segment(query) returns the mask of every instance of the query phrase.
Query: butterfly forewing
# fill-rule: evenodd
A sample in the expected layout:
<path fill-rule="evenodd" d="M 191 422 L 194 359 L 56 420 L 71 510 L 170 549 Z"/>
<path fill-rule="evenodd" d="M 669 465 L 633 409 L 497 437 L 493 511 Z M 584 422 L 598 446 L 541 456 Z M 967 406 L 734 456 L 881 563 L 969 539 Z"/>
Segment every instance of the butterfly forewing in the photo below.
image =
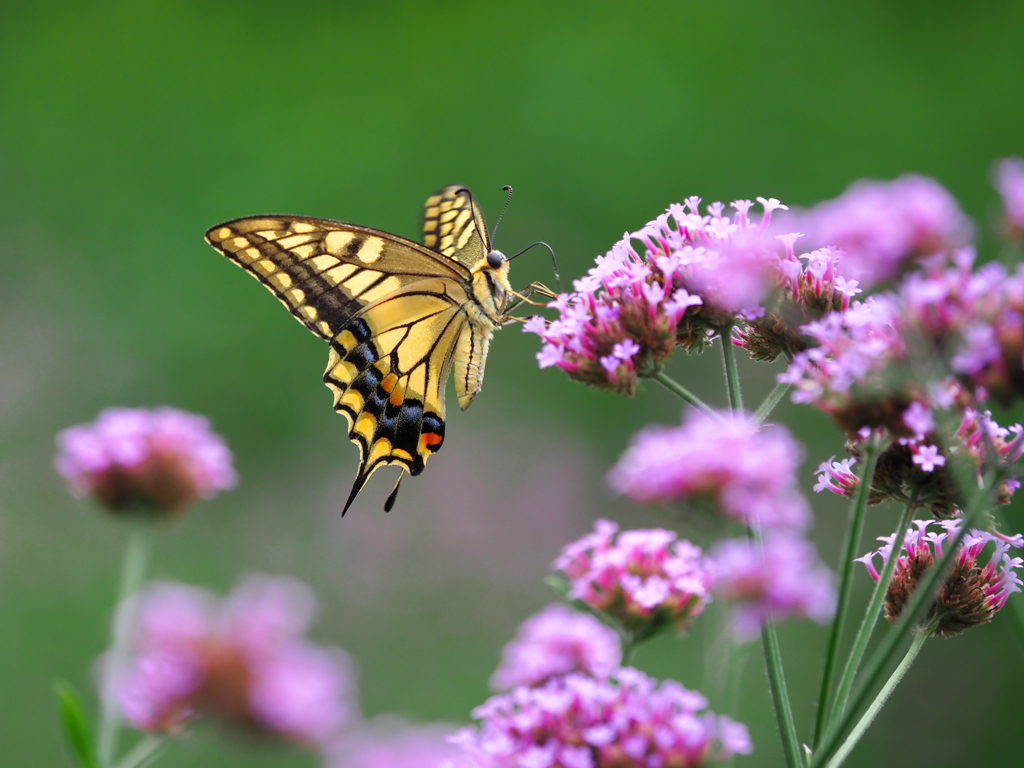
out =
<path fill-rule="evenodd" d="M 423 224 L 424 242 L 426 246 L 470 268 L 484 258 L 491 249 L 483 213 L 467 189 L 457 185 L 450 185 L 440 190 L 429 198 L 425 204 Z"/>
<path fill-rule="evenodd" d="M 368 303 L 418 280 L 433 277 L 445 277 L 460 281 L 468 280 L 468 272 L 458 264 L 428 251 L 418 244 L 379 230 L 327 220 L 298 217 L 249 217 L 228 222 L 209 229 L 207 241 L 267 286 L 305 326 L 328 341 L 344 328 L 353 315 Z"/>
<path fill-rule="evenodd" d="M 471 268 L 485 257 L 490 247 L 481 212 L 466 189 L 452 184 L 427 200 L 424 230 L 427 247 L 379 230 L 322 219 L 290 216 L 263 216 L 238 219 L 210 228 L 206 240 L 266 286 L 309 329 L 330 343 L 330 359 L 323 379 L 334 394 L 334 408 L 349 421 L 349 437 L 360 447 L 361 461 L 345 511 L 376 468 L 395 463 L 414 476 L 422 471 L 429 456 L 443 444 L 445 423 L 445 385 L 454 364 L 460 404 L 465 407 L 479 389 L 492 325 L 475 310 Z"/>

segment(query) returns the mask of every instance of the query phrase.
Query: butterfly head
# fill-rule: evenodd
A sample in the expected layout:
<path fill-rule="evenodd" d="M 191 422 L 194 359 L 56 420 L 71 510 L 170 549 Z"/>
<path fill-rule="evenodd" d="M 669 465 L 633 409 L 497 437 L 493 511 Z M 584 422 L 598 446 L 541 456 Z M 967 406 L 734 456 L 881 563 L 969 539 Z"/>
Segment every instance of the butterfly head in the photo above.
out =
<path fill-rule="evenodd" d="M 471 268 L 474 298 L 492 322 L 498 323 L 502 318 L 507 299 L 512 290 L 508 281 L 509 261 L 501 251 L 490 250 L 485 257 Z"/>

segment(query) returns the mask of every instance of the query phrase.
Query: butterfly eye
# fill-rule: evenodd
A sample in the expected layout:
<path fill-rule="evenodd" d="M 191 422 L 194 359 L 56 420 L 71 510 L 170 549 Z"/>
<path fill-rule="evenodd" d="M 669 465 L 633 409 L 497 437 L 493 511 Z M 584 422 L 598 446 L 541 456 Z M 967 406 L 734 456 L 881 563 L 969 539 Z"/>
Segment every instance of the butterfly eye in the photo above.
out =
<path fill-rule="evenodd" d="M 506 261 L 506 257 L 499 251 L 491 250 L 486 257 L 488 265 L 491 269 L 497 269 Z"/>

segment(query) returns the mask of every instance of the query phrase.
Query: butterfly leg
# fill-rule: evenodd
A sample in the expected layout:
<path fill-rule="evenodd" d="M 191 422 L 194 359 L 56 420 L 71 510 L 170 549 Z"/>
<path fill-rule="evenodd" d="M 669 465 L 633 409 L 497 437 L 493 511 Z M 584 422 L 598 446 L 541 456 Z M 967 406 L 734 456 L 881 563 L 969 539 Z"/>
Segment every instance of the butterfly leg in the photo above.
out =
<path fill-rule="evenodd" d="M 506 308 L 506 313 L 516 308 L 524 303 L 537 307 L 544 307 L 546 304 L 534 301 L 530 297 L 536 294 L 549 298 L 556 298 L 557 295 L 541 283 L 536 282 L 527 286 L 520 292 L 512 291 L 512 295 L 516 297 L 516 301 Z"/>

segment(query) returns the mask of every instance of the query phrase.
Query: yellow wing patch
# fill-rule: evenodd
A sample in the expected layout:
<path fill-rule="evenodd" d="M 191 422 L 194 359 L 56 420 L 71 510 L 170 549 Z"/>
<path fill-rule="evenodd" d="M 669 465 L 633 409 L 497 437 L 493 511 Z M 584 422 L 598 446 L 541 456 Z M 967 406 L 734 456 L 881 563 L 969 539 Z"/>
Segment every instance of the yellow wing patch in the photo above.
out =
<path fill-rule="evenodd" d="M 456 185 L 451 185 L 437 192 L 428 199 L 425 206 L 423 224 L 425 245 L 470 268 L 486 256 L 490 248 L 486 227 L 482 211 L 467 190 Z"/>
<path fill-rule="evenodd" d="M 461 405 L 468 406 L 467 388 L 479 389 L 489 338 L 497 323 L 483 310 L 475 285 L 493 282 L 479 278 L 480 272 L 497 270 L 486 261 L 490 246 L 482 213 L 466 188 L 451 184 L 427 200 L 424 222 L 425 246 L 387 232 L 331 220 L 290 216 L 259 216 L 239 219 L 215 226 L 206 233 L 208 242 L 266 286 L 306 328 L 330 342 L 329 362 L 323 379 L 334 395 L 334 408 L 349 420 L 349 437 L 360 447 L 360 464 L 343 515 L 374 471 L 384 465 L 399 465 L 406 474 L 419 475 L 429 457 L 443 445 L 445 426 L 445 385 L 455 364 L 459 369 L 457 382 Z M 397 483 L 384 508 L 390 509 L 398 489 Z M 507 264 L 497 279 L 507 285 Z"/>

